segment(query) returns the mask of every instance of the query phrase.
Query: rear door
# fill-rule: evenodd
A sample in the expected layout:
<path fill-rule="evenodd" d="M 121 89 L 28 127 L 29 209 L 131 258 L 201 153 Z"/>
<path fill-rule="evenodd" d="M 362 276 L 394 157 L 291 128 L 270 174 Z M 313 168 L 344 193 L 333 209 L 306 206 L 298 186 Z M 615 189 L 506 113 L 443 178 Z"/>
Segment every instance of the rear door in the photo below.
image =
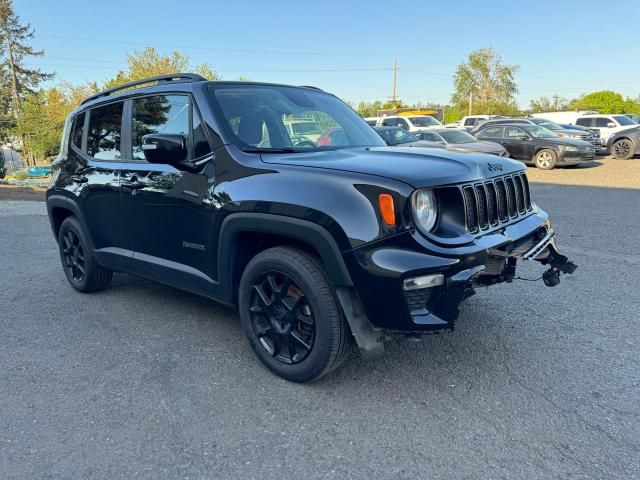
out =
<path fill-rule="evenodd" d="M 481 130 L 476 134 L 476 138 L 487 141 L 503 144 L 505 140 L 503 136 L 504 127 L 498 126 L 491 126 Z"/>
<path fill-rule="evenodd" d="M 210 164 L 200 173 L 185 172 L 166 164 L 151 164 L 146 161 L 142 148 L 142 136 L 153 133 L 178 134 L 185 136 L 189 151 L 188 160 L 201 160 L 213 155 L 199 116 L 189 94 L 162 94 L 133 98 L 127 102 L 126 119 L 128 144 L 126 153 L 127 161 L 122 170 L 122 194 L 129 245 L 133 251 L 132 268 L 136 273 L 200 293 L 211 294 L 215 260 L 211 247 L 213 216 L 213 204 L 209 188 L 214 181 L 213 170 Z"/>
<path fill-rule="evenodd" d="M 98 106 L 76 115 L 72 127 L 71 142 L 68 154 L 72 158 L 66 164 L 64 173 L 69 182 L 69 189 L 73 190 L 82 213 L 83 220 L 90 236 L 96 256 L 103 264 L 115 267 L 126 267 L 130 254 L 127 250 L 127 242 L 121 210 L 119 178 L 122 166 L 122 119 L 124 104 L 121 100 Z"/>

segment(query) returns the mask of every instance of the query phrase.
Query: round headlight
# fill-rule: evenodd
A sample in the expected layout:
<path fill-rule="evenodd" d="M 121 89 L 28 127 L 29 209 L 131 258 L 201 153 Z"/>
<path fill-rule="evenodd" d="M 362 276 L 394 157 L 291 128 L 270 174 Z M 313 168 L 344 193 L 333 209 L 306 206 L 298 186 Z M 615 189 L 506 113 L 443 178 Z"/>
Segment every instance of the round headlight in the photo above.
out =
<path fill-rule="evenodd" d="M 437 218 L 437 209 L 436 198 L 433 191 L 424 189 L 416 191 L 412 201 L 413 215 L 416 223 L 419 229 L 424 233 L 430 232 L 435 226 Z"/>

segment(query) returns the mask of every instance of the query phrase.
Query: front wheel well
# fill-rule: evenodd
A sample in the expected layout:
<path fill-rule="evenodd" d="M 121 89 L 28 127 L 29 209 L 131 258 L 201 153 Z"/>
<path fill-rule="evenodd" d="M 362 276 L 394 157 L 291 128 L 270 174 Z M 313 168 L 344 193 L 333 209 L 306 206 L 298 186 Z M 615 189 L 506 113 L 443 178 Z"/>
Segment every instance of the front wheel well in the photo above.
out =
<path fill-rule="evenodd" d="M 316 249 L 308 243 L 300 240 L 276 234 L 257 232 L 241 232 L 236 235 L 234 242 L 235 250 L 236 254 L 233 260 L 233 265 L 231 282 L 233 299 L 233 303 L 237 305 L 239 283 L 246 266 L 253 257 L 263 251 L 276 246 L 288 246 L 296 248 L 317 258 L 321 265 L 326 269 L 326 265 L 322 265 L 322 261 L 321 257 Z"/>

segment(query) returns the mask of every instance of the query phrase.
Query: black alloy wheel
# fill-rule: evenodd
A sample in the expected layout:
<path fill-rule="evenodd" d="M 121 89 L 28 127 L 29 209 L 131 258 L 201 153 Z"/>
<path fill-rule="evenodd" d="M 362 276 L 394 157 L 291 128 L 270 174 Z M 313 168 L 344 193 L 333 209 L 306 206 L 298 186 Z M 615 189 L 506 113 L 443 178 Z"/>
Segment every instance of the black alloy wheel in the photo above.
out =
<path fill-rule="evenodd" d="M 277 246 L 260 252 L 251 259 L 243 271 L 238 288 L 238 306 L 242 327 L 252 349 L 262 363 L 281 378 L 296 382 L 306 382 L 314 380 L 337 368 L 348 357 L 352 336 L 333 287 L 319 259 L 311 253 L 291 246 Z"/>
<path fill-rule="evenodd" d="M 622 139 L 614 143 L 613 148 L 613 153 L 615 158 L 624 160 L 629 159 L 635 154 L 634 150 L 633 145 L 631 141 L 626 139 Z"/>
<path fill-rule="evenodd" d="M 65 268 L 67 269 L 68 274 L 73 281 L 80 283 L 84 281 L 86 268 L 85 259 L 85 255 L 83 247 L 77 234 L 72 230 L 67 230 L 62 237 L 63 244 L 61 245 Z"/>
<path fill-rule="evenodd" d="M 286 364 L 295 364 L 300 362 L 308 356 L 313 347 L 315 336 L 315 321 L 311 307 L 306 297 L 292 279 L 284 273 L 272 271 L 264 274 L 252 285 L 250 308 L 253 330 L 263 348 L 275 359 Z"/>

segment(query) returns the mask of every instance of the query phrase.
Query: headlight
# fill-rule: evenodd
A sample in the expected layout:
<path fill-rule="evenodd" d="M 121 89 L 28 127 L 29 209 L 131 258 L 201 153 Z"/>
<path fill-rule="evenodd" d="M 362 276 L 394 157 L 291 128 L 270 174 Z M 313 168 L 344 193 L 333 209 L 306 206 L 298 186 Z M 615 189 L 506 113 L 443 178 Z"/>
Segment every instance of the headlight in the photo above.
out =
<path fill-rule="evenodd" d="M 574 146 L 566 146 L 565 145 L 564 150 L 570 152 L 575 152 L 579 151 L 578 147 Z"/>
<path fill-rule="evenodd" d="M 430 190 L 422 189 L 414 193 L 412 200 L 412 207 L 414 219 L 419 229 L 424 233 L 430 232 L 435 226 L 437 218 L 437 206 L 435 194 Z"/>

